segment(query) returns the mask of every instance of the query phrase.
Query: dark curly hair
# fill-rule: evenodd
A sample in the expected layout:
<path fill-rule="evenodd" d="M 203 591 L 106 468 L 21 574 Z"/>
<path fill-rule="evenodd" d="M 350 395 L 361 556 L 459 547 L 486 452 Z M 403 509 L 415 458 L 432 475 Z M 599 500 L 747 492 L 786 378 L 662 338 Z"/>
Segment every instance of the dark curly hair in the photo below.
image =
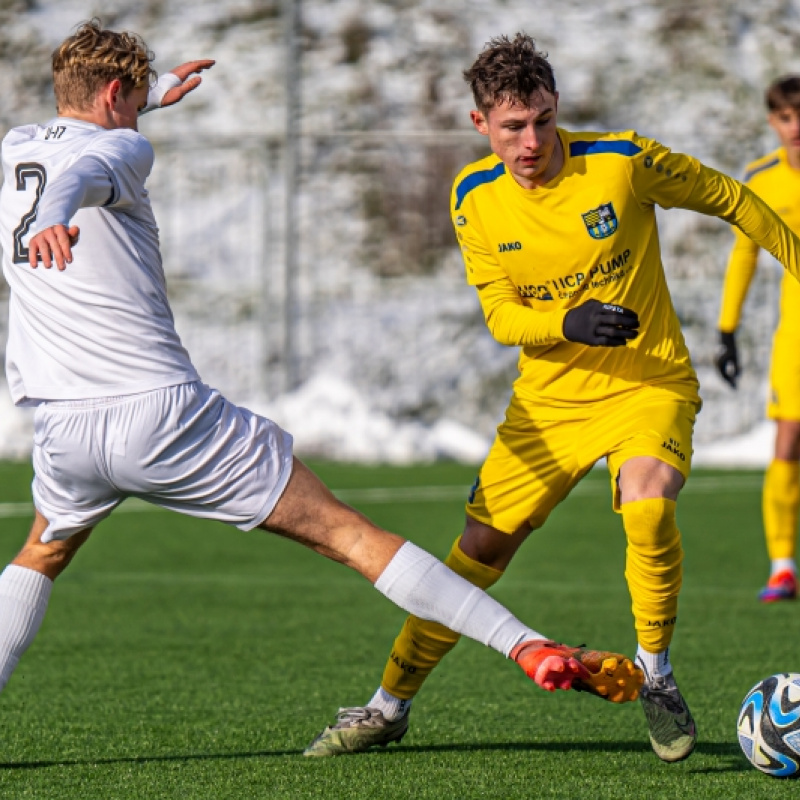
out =
<path fill-rule="evenodd" d="M 497 104 L 504 101 L 528 105 L 533 94 L 545 90 L 550 93 L 556 93 L 556 84 L 554 74 L 546 54 L 536 48 L 535 41 L 527 34 L 518 32 L 512 40 L 505 36 L 495 37 L 488 42 L 471 67 L 463 73 L 464 79 L 470 84 L 476 106 L 482 113 L 486 113 Z"/>

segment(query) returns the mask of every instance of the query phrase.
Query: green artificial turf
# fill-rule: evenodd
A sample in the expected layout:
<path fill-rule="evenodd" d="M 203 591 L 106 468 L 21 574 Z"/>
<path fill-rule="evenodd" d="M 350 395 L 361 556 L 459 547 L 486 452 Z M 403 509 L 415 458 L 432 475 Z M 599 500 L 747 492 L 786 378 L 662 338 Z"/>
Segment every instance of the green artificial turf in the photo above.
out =
<path fill-rule="evenodd" d="M 57 583 L 43 628 L 0 698 L 0 798 L 118 799 L 129 798 L 543 798 L 796 798 L 800 783 L 770 779 L 751 768 L 738 749 L 734 727 L 740 702 L 754 682 L 778 671 L 800 671 L 797 604 L 759 605 L 754 598 L 767 573 L 760 519 L 760 475 L 696 471 L 678 506 L 686 553 L 684 588 L 672 654 L 678 678 L 697 718 L 700 740 L 694 756 L 679 765 L 661 764 L 650 751 L 644 719 L 637 702 L 619 707 L 576 693 L 545 694 L 515 666 L 476 642 L 463 641 L 429 679 L 414 705 L 409 733 L 401 745 L 359 756 L 314 760 L 301 757 L 301 750 L 343 705 L 364 704 L 377 685 L 388 650 L 404 616 L 358 575 L 277 537 L 156 511 L 120 511 L 100 526 Z M 521 550 L 493 594 L 533 627 L 556 639 L 634 653 L 635 640 L 624 577 L 624 538 L 619 517 L 611 511 L 606 473 L 595 470 Z M 315 469 L 335 490 L 381 524 L 444 557 L 463 523 L 463 498 L 473 478 L 473 468 L 449 464 L 403 468 L 315 464 Z M 30 468 L 0 464 L 0 560 L 8 561 L 24 539 L 30 519 L 5 505 L 29 501 Z"/>

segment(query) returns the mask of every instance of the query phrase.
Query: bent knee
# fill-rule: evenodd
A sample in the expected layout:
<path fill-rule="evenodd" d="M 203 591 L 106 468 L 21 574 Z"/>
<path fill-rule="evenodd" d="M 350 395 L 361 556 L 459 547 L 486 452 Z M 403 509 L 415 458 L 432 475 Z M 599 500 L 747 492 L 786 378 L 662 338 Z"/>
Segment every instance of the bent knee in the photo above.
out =
<path fill-rule="evenodd" d="M 621 506 L 624 527 L 629 545 L 635 548 L 657 548 L 662 551 L 680 547 L 680 534 L 676 522 L 676 501 L 665 498 L 650 498 L 626 503 Z"/>

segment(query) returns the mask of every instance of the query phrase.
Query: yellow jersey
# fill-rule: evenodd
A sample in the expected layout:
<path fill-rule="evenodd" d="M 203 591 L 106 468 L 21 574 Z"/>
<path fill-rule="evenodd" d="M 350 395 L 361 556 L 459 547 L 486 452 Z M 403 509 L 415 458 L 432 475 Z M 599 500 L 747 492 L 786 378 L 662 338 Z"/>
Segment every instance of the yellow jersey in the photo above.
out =
<path fill-rule="evenodd" d="M 659 387 L 699 406 L 698 383 L 666 283 L 660 252 L 655 206 L 688 208 L 720 217 L 740 226 L 800 275 L 800 241 L 782 224 L 771 210 L 740 183 L 633 131 L 618 133 L 576 133 L 558 129 L 565 161 L 560 173 L 546 185 L 527 190 L 519 185 L 495 154 L 469 165 L 455 178 L 451 198 L 452 219 L 464 260 L 468 283 L 476 286 L 489 330 L 501 343 L 522 346 L 515 390 L 520 399 L 532 403 L 541 419 L 579 418 L 594 413 L 597 403 L 612 402 L 644 385 Z M 637 311 L 641 325 L 639 337 L 621 348 L 593 347 L 564 340 L 563 321 L 566 312 L 589 299 L 624 306 Z"/>
<path fill-rule="evenodd" d="M 779 149 L 749 164 L 744 175 L 744 183 L 767 203 L 793 231 L 800 234 L 800 171 L 789 166 L 784 148 Z M 727 265 L 719 322 L 719 329 L 731 333 L 738 326 L 744 301 L 756 269 L 759 246 L 737 230 L 734 244 Z M 800 284 L 788 274 L 784 274 L 781 289 L 779 333 L 787 333 L 800 338 Z"/>

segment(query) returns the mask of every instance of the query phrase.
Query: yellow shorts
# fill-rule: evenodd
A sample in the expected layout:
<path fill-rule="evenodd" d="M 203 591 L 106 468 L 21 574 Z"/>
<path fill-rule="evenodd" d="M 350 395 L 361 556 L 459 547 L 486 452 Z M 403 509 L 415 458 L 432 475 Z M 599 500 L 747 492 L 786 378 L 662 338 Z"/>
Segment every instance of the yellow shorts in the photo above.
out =
<path fill-rule="evenodd" d="M 591 418 L 551 420 L 537 418 L 535 409 L 524 404 L 514 395 L 485 462 L 473 487 L 466 508 L 467 513 L 476 520 L 510 534 L 527 522 L 535 529 L 541 526 L 555 507 L 599 459 L 606 457 L 611 478 L 614 510 L 619 511 L 619 491 L 617 479 L 621 465 L 634 456 L 651 456 L 672 465 L 687 479 L 690 472 L 693 428 L 698 406 L 671 393 L 647 387 L 614 405 L 605 404 Z"/>
<path fill-rule="evenodd" d="M 792 333 L 783 331 L 779 328 L 774 337 L 771 361 L 770 380 L 770 396 L 767 408 L 767 414 L 770 419 L 780 419 L 800 421 L 800 336 Z"/>

